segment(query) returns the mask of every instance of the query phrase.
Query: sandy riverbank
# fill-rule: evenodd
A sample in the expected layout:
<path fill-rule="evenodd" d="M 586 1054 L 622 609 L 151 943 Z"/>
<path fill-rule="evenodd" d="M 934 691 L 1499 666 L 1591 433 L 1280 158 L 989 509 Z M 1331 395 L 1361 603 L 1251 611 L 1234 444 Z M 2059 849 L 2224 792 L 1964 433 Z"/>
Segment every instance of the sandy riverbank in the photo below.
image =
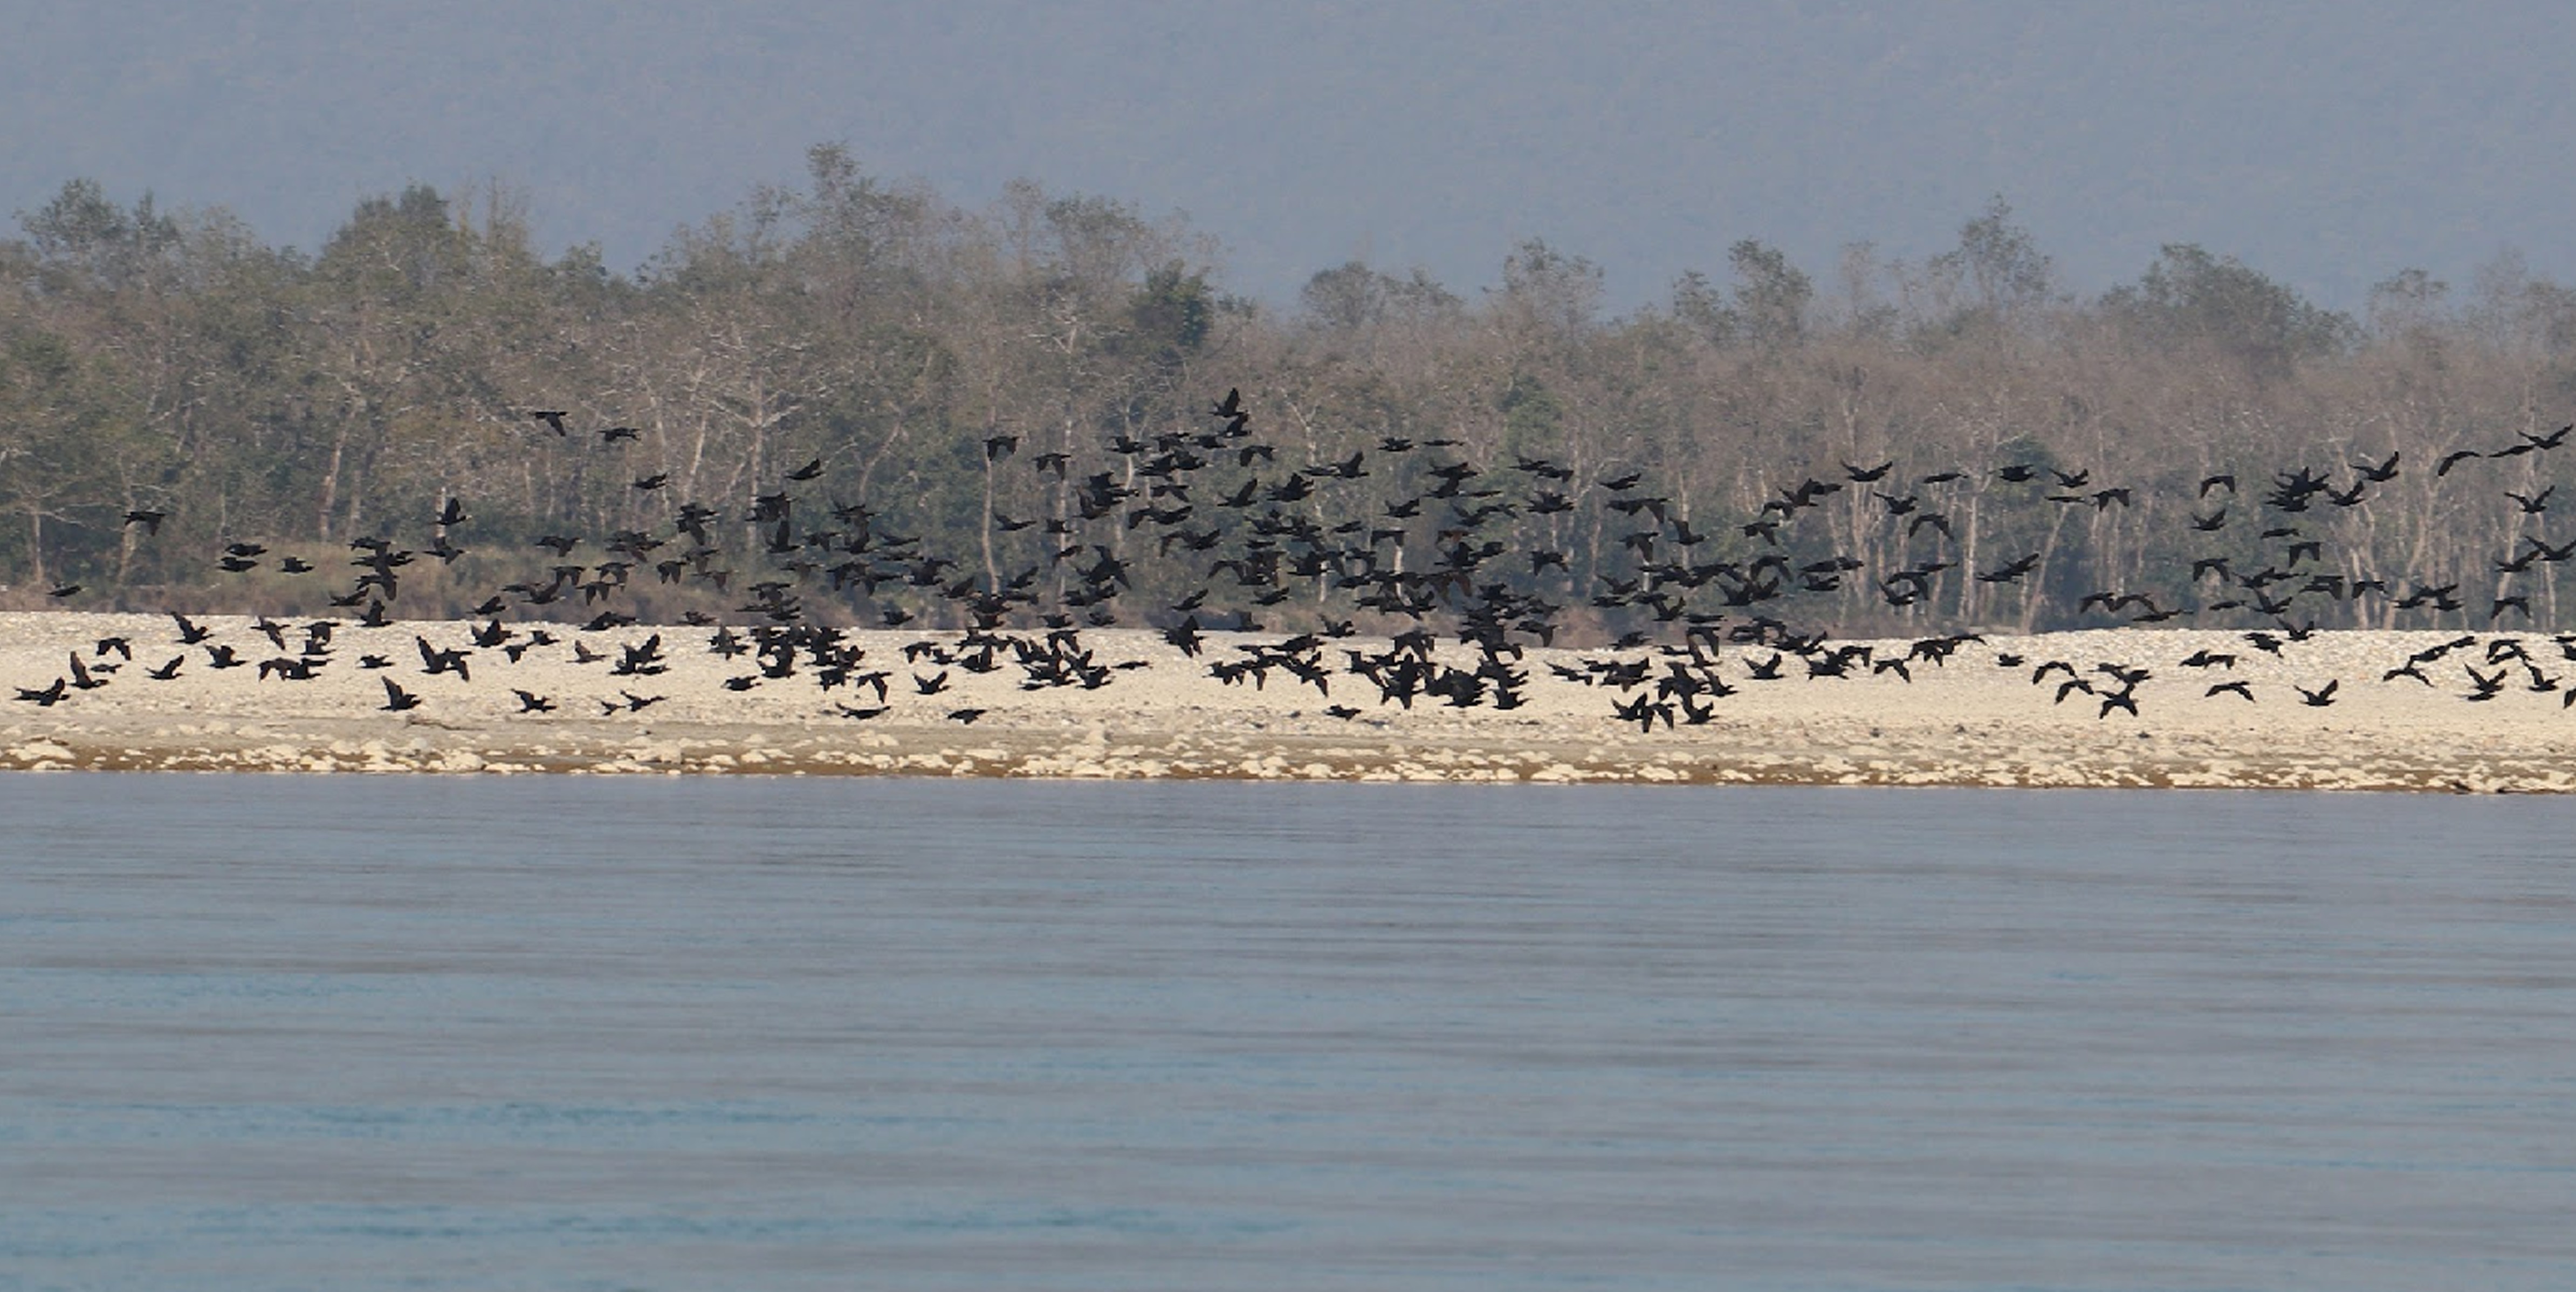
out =
<path fill-rule="evenodd" d="M 780 679 L 708 651 L 710 629 L 665 627 L 583 633 L 568 625 L 512 625 L 556 637 L 521 654 L 473 645 L 465 622 L 336 629 L 311 681 L 259 676 L 260 661 L 302 656 L 302 625 L 289 625 L 283 650 L 238 617 L 206 616 L 207 641 L 183 647 L 170 617 L 56 612 L 0 615 L 0 687 L 44 691 L 79 657 L 102 686 L 65 688 L 57 704 L 0 700 L 0 769 L 882 774 L 1398 780 L 2400 789 L 2463 792 L 2576 792 L 2576 712 L 2536 682 L 2576 668 L 2545 634 L 2489 634 L 2421 667 L 2427 682 L 2381 675 L 2458 634 L 2325 632 L 2267 655 L 2235 632 L 2123 630 L 1965 643 L 1945 664 L 1811 680 L 1795 655 L 1775 682 L 1752 677 L 1769 650 L 1728 647 L 1715 674 L 1735 687 L 1705 724 L 1641 729 L 1612 715 L 1613 702 L 1651 692 L 1567 682 L 1549 668 L 1617 658 L 1669 666 L 1652 651 L 1529 650 L 1525 706 L 1456 708 L 1428 695 L 1401 709 L 1342 666 L 1345 650 L 1384 650 L 1382 638 L 1324 642 L 1331 694 L 1276 670 L 1258 687 L 1211 677 L 1211 661 L 1246 658 L 1240 645 L 1280 639 L 1211 634 L 1196 661 L 1146 630 L 1086 631 L 1080 642 L 1114 672 L 1106 686 L 1025 690 L 1018 667 L 982 673 L 904 658 L 905 645 L 955 634 L 853 632 L 865 670 L 889 673 L 884 702 L 863 682 L 823 691 L 808 670 Z M 2107 693 L 2122 685 L 2100 665 L 2151 671 L 2132 691 L 2139 713 L 2103 712 L 2098 693 L 2057 694 L 2068 673 L 2031 678 L 2050 659 Z M 416 639 L 467 652 L 471 679 L 424 673 Z M 661 633 L 664 671 L 614 676 L 621 651 Z M 420 701 L 407 712 L 385 712 L 387 677 Z M 2234 668 L 2181 666 L 2199 650 L 2235 655 Z M 2473 670 L 2504 681 L 2491 700 L 2472 702 Z M 2338 679 L 2330 706 L 2307 706 L 2299 694 Z M 241 667 L 212 669 L 208 647 L 232 645 Z M 2497 640 L 2517 641 L 2533 666 L 2489 651 Z M 923 696 L 913 678 L 946 672 L 945 689 Z M 1873 660 L 1903 657 L 1908 643 L 1873 643 Z M 554 704 L 551 712 L 522 712 L 521 690 Z M 131 644 L 131 662 L 96 646 L 118 636 Z M 175 657 L 183 661 L 168 681 L 145 675 Z M 2254 698 L 2206 690 L 2240 680 Z M 971 725 L 948 715 L 982 708 Z"/>

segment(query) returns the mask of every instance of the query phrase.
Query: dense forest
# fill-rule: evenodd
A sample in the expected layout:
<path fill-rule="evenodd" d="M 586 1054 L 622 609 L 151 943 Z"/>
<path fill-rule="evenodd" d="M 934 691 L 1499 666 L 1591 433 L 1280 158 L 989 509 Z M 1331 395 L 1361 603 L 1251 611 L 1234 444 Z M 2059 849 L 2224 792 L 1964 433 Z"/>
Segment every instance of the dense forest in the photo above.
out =
<path fill-rule="evenodd" d="M 1062 562 L 1068 535 L 1132 565 L 1140 594 L 1178 599 L 1206 578 L 1186 552 L 1241 539 L 1253 496 L 1324 525 L 1371 521 L 1437 487 L 1437 462 L 1388 447 L 1429 444 L 1518 490 L 1491 507 L 1454 488 L 1437 522 L 1387 536 L 1389 561 L 1429 566 L 1459 536 L 1564 558 L 1501 571 L 1530 594 L 1579 608 L 1683 547 L 1719 588 L 1786 587 L 1802 622 L 1847 632 L 2110 625 L 2182 611 L 2201 623 L 2438 626 L 2561 624 L 2557 568 L 2576 545 L 2549 492 L 2569 476 L 2552 435 L 2576 415 L 2576 292 L 2500 258 L 2463 290 L 2404 269 L 2385 279 L 2360 318 L 2318 308 L 2250 266 L 2193 245 L 2170 245 L 2132 281 L 2089 300 L 2070 296 L 2001 198 L 1963 223 L 1954 249 L 1911 263 L 1852 246 L 1837 265 L 1804 268 L 1758 240 L 1739 241 L 1654 307 L 1607 317 L 1598 268 L 1576 253 L 1528 241 L 1471 297 L 1419 273 L 1350 262 L 1315 273 L 1291 309 L 1229 297 L 1213 239 L 1113 200 L 1014 186 L 984 210 L 867 176 L 841 148 L 816 147 L 806 176 L 681 231 L 638 273 L 612 273 L 592 249 L 544 259 L 509 193 L 409 190 L 363 202 L 313 255 L 265 245 L 222 210 L 173 210 L 72 181 L 0 250 L 0 605 L 28 609 L 78 582 L 81 608 L 318 609 L 323 596 L 274 566 L 220 570 L 228 543 L 342 567 L 354 538 L 428 543 L 450 498 L 474 511 L 475 551 L 405 588 L 405 614 L 456 613 L 521 567 L 544 569 L 541 536 L 662 532 L 691 504 L 757 548 L 763 494 L 806 463 L 813 494 L 946 555 L 990 590 Z M 1153 445 L 1184 446 L 1232 388 L 1270 458 L 1210 438 L 1198 495 L 1158 490 Z M 1208 614 L 1256 601 L 1250 579 L 1212 587 Z M 668 612 L 720 596 L 675 585 L 644 604 Z M 1611 597 L 1578 627 L 1607 629 L 1642 612 Z M 863 611 L 867 589 L 817 597 Z M 1350 602 L 1319 576 L 1313 604 Z"/>

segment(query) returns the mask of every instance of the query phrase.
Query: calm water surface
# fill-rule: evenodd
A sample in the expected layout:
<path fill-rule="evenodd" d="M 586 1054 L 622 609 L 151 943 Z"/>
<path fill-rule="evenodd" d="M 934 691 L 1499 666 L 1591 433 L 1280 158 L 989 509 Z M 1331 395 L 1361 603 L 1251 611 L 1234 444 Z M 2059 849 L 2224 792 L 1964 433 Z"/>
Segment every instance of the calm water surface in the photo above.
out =
<path fill-rule="evenodd" d="M 0 1289 L 972 1288 L 2561 1289 L 2576 1283 L 2576 801 L 2280 795 L 828 781 L 66 776 L 0 778 Z"/>

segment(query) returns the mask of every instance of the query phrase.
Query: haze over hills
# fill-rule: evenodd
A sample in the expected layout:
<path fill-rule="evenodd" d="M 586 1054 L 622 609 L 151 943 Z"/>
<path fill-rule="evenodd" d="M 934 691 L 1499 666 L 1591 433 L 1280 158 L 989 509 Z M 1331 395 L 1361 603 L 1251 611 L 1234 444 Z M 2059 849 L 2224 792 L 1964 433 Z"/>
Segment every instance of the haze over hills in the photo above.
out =
<path fill-rule="evenodd" d="M 523 193 L 545 246 L 597 241 L 614 268 L 638 265 L 678 227 L 736 204 L 755 184 L 796 182 L 809 144 L 843 140 L 868 169 L 978 204 L 1015 176 L 1188 217 L 1221 242 L 1228 288 L 1285 304 L 1312 272 L 1356 257 L 1390 269 L 1419 265 L 1461 292 L 1493 281 L 1509 247 L 1533 235 L 1604 266 L 1614 306 L 1658 299 L 1683 269 L 1720 270 L 1735 239 L 1763 238 L 1822 280 L 1855 239 L 1910 259 L 1945 249 L 1992 195 L 2004 195 L 2076 293 L 2133 280 L 2169 241 L 2235 256 L 2331 307 L 2357 308 L 2372 284 L 2410 266 L 2459 283 L 2500 249 L 2519 248 L 2537 274 L 2576 279 L 2576 108 L 2560 63 L 2576 42 L 2576 10 L 2513 0 L 2459 16 L 2374 0 L 2260 6 L 1944 5 L 1486 6 L 1455 0 L 1408 4 L 858 3 L 782 0 L 721 8 L 591 0 L 227 5 L 137 0 L 104 10 L 49 6 L 18 15 L 0 57 L 0 112 L 16 127 L 0 165 L 0 211 L 33 210 L 73 176 L 97 177 L 116 198 L 229 207 L 268 239 L 314 248 L 362 197 L 421 180 L 448 190 L 491 180 Z"/>

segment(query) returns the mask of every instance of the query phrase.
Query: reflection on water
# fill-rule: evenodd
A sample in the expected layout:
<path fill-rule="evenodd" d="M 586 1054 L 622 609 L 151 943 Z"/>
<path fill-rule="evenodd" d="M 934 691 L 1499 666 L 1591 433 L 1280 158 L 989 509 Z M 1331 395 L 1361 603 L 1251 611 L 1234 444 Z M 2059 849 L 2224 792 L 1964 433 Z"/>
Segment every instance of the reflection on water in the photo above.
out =
<path fill-rule="evenodd" d="M 1297 785 L 0 776 L 0 1287 L 837 1288 L 2127 1288 L 2576 1287 L 2576 874 L 2567 859 L 2576 802 L 2412 797 Z"/>

